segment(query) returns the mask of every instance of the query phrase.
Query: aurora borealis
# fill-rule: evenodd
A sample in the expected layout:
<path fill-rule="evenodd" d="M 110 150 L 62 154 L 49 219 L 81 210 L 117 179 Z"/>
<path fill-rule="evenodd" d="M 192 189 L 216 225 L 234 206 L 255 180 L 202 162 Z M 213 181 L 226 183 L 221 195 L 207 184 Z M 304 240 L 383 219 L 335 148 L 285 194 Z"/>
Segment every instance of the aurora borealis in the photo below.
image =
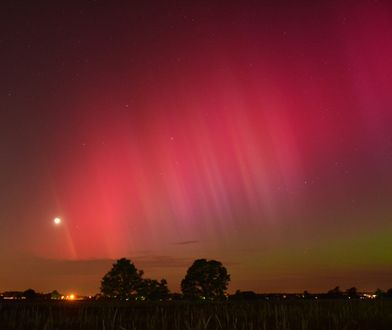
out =
<path fill-rule="evenodd" d="M 313 2 L 253 1 L 238 2 L 208 1 L 165 3 L 109 2 L 99 1 L 25 3 L 10 1 L 2 6 L 1 69 L 0 212 L 0 290 L 34 288 L 45 291 L 55 289 L 90 294 L 98 291 L 99 281 L 114 259 L 128 257 L 149 276 L 166 278 L 171 289 L 176 291 L 187 268 L 195 258 L 217 259 L 227 266 L 232 279 L 230 290 L 281 291 L 323 291 L 338 285 L 370 290 L 392 287 L 392 4 L 388 1 L 317 1 Z M 53 226 L 53 217 L 62 217 L 62 226 Z"/>

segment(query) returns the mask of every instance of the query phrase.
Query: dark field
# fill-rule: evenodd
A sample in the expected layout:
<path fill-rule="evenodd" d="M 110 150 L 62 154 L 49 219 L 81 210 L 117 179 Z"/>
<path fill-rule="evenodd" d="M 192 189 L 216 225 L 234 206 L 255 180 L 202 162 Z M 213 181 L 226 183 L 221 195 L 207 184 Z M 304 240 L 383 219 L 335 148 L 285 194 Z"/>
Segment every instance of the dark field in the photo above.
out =
<path fill-rule="evenodd" d="M 239 302 L 210 304 L 177 302 L 153 303 L 128 303 L 124 304 L 100 302 L 48 302 L 8 301 L 0 302 L 0 330 L 29 329 L 49 330 L 60 329 L 125 329 L 129 330 L 134 329 L 144 330 L 155 329 L 163 330 L 210 329 L 312 329 L 370 329 L 374 330 L 383 329 L 392 329 L 392 301 L 388 300 L 297 300 L 293 301 L 271 301 Z"/>

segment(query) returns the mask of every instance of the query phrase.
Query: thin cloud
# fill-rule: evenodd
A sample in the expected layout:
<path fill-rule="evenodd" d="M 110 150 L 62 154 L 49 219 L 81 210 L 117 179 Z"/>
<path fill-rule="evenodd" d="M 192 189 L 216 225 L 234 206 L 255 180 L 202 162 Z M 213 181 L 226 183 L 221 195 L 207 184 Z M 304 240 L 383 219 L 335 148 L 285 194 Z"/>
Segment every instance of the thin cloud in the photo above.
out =
<path fill-rule="evenodd" d="M 199 243 L 201 241 L 195 240 L 191 240 L 187 241 L 185 241 L 175 242 L 171 244 L 178 245 L 187 245 Z"/>

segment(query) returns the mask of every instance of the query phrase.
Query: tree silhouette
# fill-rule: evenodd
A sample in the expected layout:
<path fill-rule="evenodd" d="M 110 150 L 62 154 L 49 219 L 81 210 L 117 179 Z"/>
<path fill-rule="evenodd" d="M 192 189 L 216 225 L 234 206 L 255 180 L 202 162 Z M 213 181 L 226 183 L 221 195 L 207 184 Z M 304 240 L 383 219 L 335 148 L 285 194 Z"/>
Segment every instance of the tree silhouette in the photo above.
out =
<path fill-rule="evenodd" d="M 167 281 L 163 278 L 159 283 L 157 280 L 147 279 L 143 279 L 137 291 L 139 297 L 143 297 L 143 299 L 150 300 L 160 300 L 167 299 L 169 295 L 169 290 L 167 286 Z"/>
<path fill-rule="evenodd" d="M 378 287 L 374 293 L 375 294 L 377 298 L 381 298 L 385 297 L 385 295 L 386 293 L 382 290 L 379 288 Z"/>
<path fill-rule="evenodd" d="M 392 298 L 392 288 L 391 288 L 387 290 L 385 294 L 385 297 L 390 298 Z"/>
<path fill-rule="evenodd" d="M 343 295 L 342 291 L 341 291 L 339 286 L 337 286 L 333 289 L 328 291 L 327 293 L 327 297 L 332 298 L 342 298 L 343 296 Z"/>
<path fill-rule="evenodd" d="M 189 268 L 185 277 L 181 283 L 181 288 L 185 298 L 192 299 L 196 299 L 198 298 L 212 300 L 221 299 L 225 297 L 224 295 L 231 277 L 227 272 L 226 268 L 219 262 L 214 260 L 199 259 L 194 261 L 191 267 Z"/>
<path fill-rule="evenodd" d="M 229 297 L 231 298 L 228 299 L 233 300 L 255 300 L 259 299 L 258 295 L 253 291 L 246 291 L 236 290 L 235 294 Z"/>
<path fill-rule="evenodd" d="M 36 294 L 35 290 L 31 289 L 28 289 L 23 292 L 23 296 L 27 299 L 36 299 L 37 297 L 37 292 Z"/>
<path fill-rule="evenodd" d="M 353 287 L 346 290 L 346 292 L 347 296 L 352 299 L 360 298 L 359 297 L 359 295 L 356 287 Z"/>
<path fill-rule="evenodd" d="M 131 298 L 137 291 L 142 281 L 143 271 L 138 271 L 137 269 L 131 261 L 125 258 L 117 260 L 116 264 L 113 264 L 112 268 L 103 278 L 101 282 L 101 291 L 104 297 L 110 298 L 127 299 Z"/>
<path fill-rule="evenodd" d="M 61 299 L 61 295 L 57 290 L 53 290 L 50 294 L 51 298 L 50 296 L 51 299 L 57 299 L 55 300 Z"/>

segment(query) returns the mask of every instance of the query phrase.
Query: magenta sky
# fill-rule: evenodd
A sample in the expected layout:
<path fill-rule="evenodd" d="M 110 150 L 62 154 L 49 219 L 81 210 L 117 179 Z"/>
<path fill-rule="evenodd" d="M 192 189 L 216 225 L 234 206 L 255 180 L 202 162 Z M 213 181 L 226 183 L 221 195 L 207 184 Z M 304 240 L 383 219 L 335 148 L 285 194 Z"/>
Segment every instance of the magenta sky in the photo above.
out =
<path fill-rule="evenodd" d="M 111 3 L 102 1 L 84 1 L 76 5 L 39 3 L 18 5 L 10 1 L 2 12 L 1 62 L 4 67 L 1 77 L 0 204 L 0 290 L 35 288 L 44 291 L 56 289 L 81 293 L 98 292 L 99 280 L 115 258 L 128 257 L 150 277 L 166 277 L 172 290 L 177 290 L 186 269 L 196 257 L 215 258 L 226 264 L 232 277 L 231 290 L 282 291 L 325 290 L 337 285 L 345 287 L 354 285 L 364 290 L 392 287 L 392 90 L 392 5 L 387 1 L 364 1 L 270 2 L 200 2 L 172 5 Z M 62 226 L 54 226 L 51 219 L 62 216 Z"/>

